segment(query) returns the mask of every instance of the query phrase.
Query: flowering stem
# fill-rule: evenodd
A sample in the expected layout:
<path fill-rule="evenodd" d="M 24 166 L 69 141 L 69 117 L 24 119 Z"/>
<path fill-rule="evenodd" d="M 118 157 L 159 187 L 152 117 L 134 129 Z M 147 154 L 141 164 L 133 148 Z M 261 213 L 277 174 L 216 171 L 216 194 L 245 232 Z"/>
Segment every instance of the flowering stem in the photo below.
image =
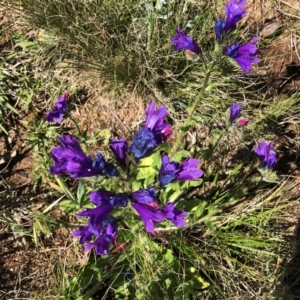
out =
<path fill-rule="evenodd" d="M 214 67 L 216 62 L 214 61 L 211 65 L 209 69 L 206 74 L 203 85 L 200 91 L 199 95 L 196 100 L 192 106 L 190 110 L 190 113 L 188 117 L 185 122 L 184 121 L 183 127 L 188 127 L 192 120 L 194 114 L 197 108 L 199 103 L 203 96 L 208 85 L 208 82 L 212 71 Z M 184 131 L 180 129 L 179 134 L 178 134 L 172 149 L 171 151 L 171 155 L 174 155 L 177 150 L 182 142 L 183 137 L 184 135 Z"/>

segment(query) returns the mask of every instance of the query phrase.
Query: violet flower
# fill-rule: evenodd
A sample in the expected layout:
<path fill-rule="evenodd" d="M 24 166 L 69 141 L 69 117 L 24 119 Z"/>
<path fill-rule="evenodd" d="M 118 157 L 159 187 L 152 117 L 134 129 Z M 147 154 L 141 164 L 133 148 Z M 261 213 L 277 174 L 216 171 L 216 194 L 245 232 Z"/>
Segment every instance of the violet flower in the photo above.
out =
<path fill-rule="evenodd" d="M 70 177 L 75 179 L 76 178 L 87 177 L 99 175 L 116 176 L 118 175 L 117 169 L 111 164 L 106 162 L 101 154 L 99 153 L 94 161 L 85 154 L 81 148 L 79 141 L 74 136 L 70 135 L 61 135 L 59 139 L 61 144 L 61 146 L 56 147 L 52 149 L 51 153 L 54 164 L 50 169 L 50 173 L 58 175 L 63 175 L 70 174 Z"/>
<path fill-rule="evenodd" d="M 260 38 L 258 37 L 253 37 L 250 42 L 241 45 L 237 42 L 229 46 L 224 47 L 223 52 L 223 54 L 228 56 L 232 58 L 238 63 L 241 68 L 243 72 L 249 72 L 251 69 L 251 64 L 254 63 L 259 63 L 260 59 L 255 56 L 258 49 L 254 43 Z"/>
<path fill-rule="evenodd" d="M 247 14 L 246 11 L 243 10 L 245 6 L 246 2 L 246 0 L 229 0 L 229 2 L 228 4 L 223 7 L 225 7 L 226 19 L 226 25 L 224 29 L 225 31 L 226 32 L 235 27 L 238 22 Z"/>
<path fill-rule="evenodd" d="M 78 213 L 77 216 L 80 217 L 85 217 L 89 218 L 89 225 L 93 228 L 97 228 L 98 224 L 99 224 L 112 212 L 115 207 L 114 206 L 110 204 L 105 204 L 107 205 L 100 205 L 95 208 L 89 209 L 85 209 L 87 210 Z"/>
<path fill-rule="evenodd" d="M 117 160 L 120 164 L 120 165 L 124 167 L 126 164 L 126 157 L 128 149 L 128 145 L 127 141 L 123 138 L 121 138 L 118 140 L 111 139 L 110 141 L 110 145 L 109 146 L 111 150 L 114 154 Z"/>
<path fill-rule="evenodd" d="M 245 3 L 246 5 L 246 0 L 230 0 L 228 4 L 224 5 L 225 10 L 226 18 L 225 20 L 221 18 L 216 20 L 214 26 L 216 36 L 218 40 L 221 40 L 221 37 L 223 33 L 235 28 L 237 23 L 246 15 L 246 11 L 244 11 Z"/>
<path fill-rule="evenodd" d="M 271 142 L 269 144 L 265 141 L 261 141 L 258 147 L 254 148 L 254 151 L 264 166 L 265 167 L 269 169 L 272 169 L 276 163 L 277 159 L 276 156 L 276 152 L 272 150 L 274 144 L 275 143 Z"/>
<path fill-rule="evenodd" d="M 150 188 L 148 189 L 141 190 L 131 193 L 131 197 L 133 200 L 132 206 L 137 212 L 140 216 L 144 224 L 145 228 L 146 231 L 152 234 L 154 234 L 154 223 L 162 222 L 165 218 L 161 211 L 158 209 L 158 205 L 155 198 L 156 194 L 155 190 L 154 188 Z"/>
<path fill-rule="evenodd" d="M 132 206 L 137 212 L 140 216 L 144 224 L 145 230 L 153 235 L 156 232 L 154 227 L 155 223 L 159 223 L 165 220 L 172 222 L 175 226 L 179 227 L 186 226 L 186 221 L 182 219 L 188 216 L 186 212 L 179 210 L 175 208 L 173 203 L 170 202 L 163 207 L 158 209 L 158 205 L 156 201 L 156 192 L 154 188 L 148 188 L 150 189 L 145 189 L 134 192 L 130 195 L 133 200 Z"/>
<path fill-rule="evenodd" d="M 89 196 L 91 202 L 97 206 L 108 205 L 115 207 L 123 207 L 127 206 L 129 201 L 127 195 L 124 193 L 116 193 L 103 189 L 99 189 L 99 190 L 91 192 Z"/>
<path fill-rule="evenodd" d="M 239 118 L 240 115 L 242 110 L 242 106 L 234 102 L 230 105 L 230 113 L 229 122 L 232 123 L 238 118 Z"/>
<path fill-rule="evenodd" d="M 186 225 L 186 221 L 183 218 L 187 217 L 188 214 L 184 211 L 182 211 L 174 207 L 174 203 L 170 202 L 160 209 L 160 210 L 166 219 L 173 223 L 176 227 L 182 227 Z"/>
<path fill-rule="evenodd" d="M 199 55 L 201 52 L 200 48 L 193 38 L 187 35 L 186 32 L 185 32 L 179 28 L 177 30 L 176 28 L 177 35 L 174 37 L 170 39 L 171 43 L 175 46 L 174 49 L 175 51 L 184 50 L 188 50 Z"/>
<path fill-rule="evenodd" d="M 54 106 L 52 110 L 48 113 L 47 113 L 45 117 L 48 122 L 55 122 L 59 124 L 61 124 L 63 118 L 67 110 L 67 102 L 69 99 L 69 94 L 67 93 L 66 92 L 63 96 L 59 97 Z"/>
<path fill-rule="evenodd" d="M 167 115 L 167 110 L 165 106 L 156 109 L 155 101 L 152 101 L 146 110 L 146 121 L 145 126 L 140 129 L 135 135 L 132 142 L 129 152 L 133 153 L 135 161 L 139 163 L 139 160 L 147 155 L 158 145 L 165 141 L 171 135 L 172 131 L 171 125 L 163 122 Z"/>
<path fill-rule="evenodd" d="M 159 174 L 159 181 L 161 185 L 161 186 L 165 186 L 171 182 L 175 180 L 191 180 L 191 181 L 199 179 L 203 174 L 204 172 L 200 169 L 198 167 L 199 163 L 200 165 L 200 160 L 187 158 L 185 160 L 181 165 L 177 162 L 170 162 L 170 157 L 169 159 L 168 155 L 164 155 L 163 157 L 162 155 L 162 163 L 161 168 Z"/>
<path fill-rule="evenodd" d="M 96 254 L 101 256 L 106 255 L 110 255 L 110 244 L 115 244 L 117 236 L 117 220 L 111 216 L 108 216 L 105 218 L 95 226 L 90 225 L 83 227 L 79 227 L 79 229 L 73 232 L 73 237 L 80 237 L 79 244 L 85 244 L 85 251 L 89 251 L 94 248 Z"/>

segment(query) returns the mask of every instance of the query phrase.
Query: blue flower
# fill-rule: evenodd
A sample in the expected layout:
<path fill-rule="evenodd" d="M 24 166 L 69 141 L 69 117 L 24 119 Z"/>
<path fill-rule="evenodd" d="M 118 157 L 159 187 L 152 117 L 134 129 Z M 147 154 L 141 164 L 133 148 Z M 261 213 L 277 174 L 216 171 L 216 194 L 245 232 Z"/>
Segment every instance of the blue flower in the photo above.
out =
<path fill-rule="evenodd" d="M 78 139 L 71 135 L 61 135 L 59 139 L 62 146 L 54 147 L 51 152 L 54 165 L 50 169 L 50 174 L 63 175 L 70 174 L 70 177 L 75 179 L 76 178 L 87 177 L 106 174 L 108 176 L 114 176 L 118 175 L 117 169 L 111 164 L 106 162 L 103 157 L 99 152 L 97 155 L 97 157 L 94 161 L 85 154 L 81 148 Z"/>
<path fill-rule="evenodd" d="M 255 56 L 258 49 L 254 43 L 260 38 L 258 37 L 254 37 L 251 41 L 240 46 L 238 42 L 236 42 L 231 45 L 224 47 L 223 51 L 223 55 L 224 54 L 234 59 L 239 65 L 243 71 L 244 72 L 249 72 L 251 69 L 251 64 L 254 63 L 259 63 L 260 59 Z"/>
<path fill-rule="evenodd" d="M 184 50 L 188 50 L 199 55 L 201 52 L 200 48 L 193 38 L 189 36 L 182 30 L 178 28 L 177 30 L 176 28 L 177 36 L 174 37 L 170 39 L 171 43 L 175 46 L 174 49 L 175 51 Z"/>
<path fill-rule="evenodd" d="M 268 143 L 262 140 L 258 146 L 259 147 L 254 148 L 254 151 L 261 161 L 265 168 L 272 169 L 275 165 L 277 160 L 276 156 L 276 152 L 272 150 L 274 143 L 272 142 Z"/>
<path fill-rule="evenodd" d="M 167 115 L 167 110 L 164 106 L 157 109 L 154 101 L 146 108 L 146 121 L 145 126 L 140 129 L 135 135 L 132 142 L 129 152 L 133 153 L 135 161 L 139 163 L 139 160 L 147 155 L 157 146 L 163 142 L 171 135 L 172 131 L 171 125 L 163 122 Z"/>
<path fill-rule="evenodd" d="M 246 15 L 246 11 L 244 11 L 245 3 L 246 5 L 246 0 L 230 0 L 229 3 L 224 6 L 225 8 L 226 19 L 225 20 L 221 18 L 216 20 L 214 24 L 215 33 L 218 40 L 222 40 L 221 39 L 223 32 L 227 32 L 230 30 L 235 28 L 237 23 Z"/>
<path fill-rule="evenodd" d="M 98 152 L 97 151 L 96 158 L 93 162 L 93 168 L 100 170 L 102 170 L 108 177 L 118 176 L 118 171 L 115 166 L 111 163 L 106 162 L 102 154 Z"/>
<path fill-rule="evenodd" d="M 214 28 L 217 39 L 219 41 L 221 40 L 222 34 L 224 31 L 225 25 L 226 27 L 226 22 L 225 20 L 220 18 L 221 19 L 217 19 L 214 23 Z"/>
<path fill-rule="evenodd" d="M 55 122 L 59 124 L 61 124 L 63 118 L 67 110 L 67 102 L 69 99 L 69 94 L 67 93 L 66 92 L 63 96 L 59 97 L 54 106 L 52 110 L 48 113 L 47 113 L 45 117 L 48 122 Z"/>
<path fill-rule="evenodd" d="M 230 106 L 230 113 L 229 122 L 232 123 L 238 118 L 239 118 L 240 115 L 242 110 L 242 106 L 234 102 Z"/>
<path fill-rule="evenodd" d="M 203 174 L 202 170 L 198 168 L 199 163 L 200 165 L 200 160 L 187 158 L 185 160 L 181 165 L 177 162 L 170 162 L 170 157 L 169 159 L 168 155 L 164 155 L 163 157 L 162 155 L 162 163 L 161 168 L 159 174 L 159 181 L 161 185 L 161 186 L 165 186 L 171 182 L 175 180 L 196 180 L 200 178 Z"/>
<path fill-rule="evenodd" d="M 126 157 L 128 148 L 128 144 L 126 140 L 123 138 L 121 138 L 118 140 L 111 139 L 110 141 L 110 145 L 109 146 L 111 150 L 114 154 L 116 158 L 120 165 L 124 167 L 126 164 Z"/>
<path fill-rule="evenodd" d="M 96 254 L 101 256 L 106 255 L 110 255 L 110 244 L 116 244 L 117 234 L 117 220 L 111 216 L 107 216 L 95 225 L 90 225 L 83 227 L 79 227 L 79 229 L 73 232 L 73 237 L 80 237 L 79 244 L 85 244 L 86 251 L 91 251 L 89 250 L 94 249 Z"/>

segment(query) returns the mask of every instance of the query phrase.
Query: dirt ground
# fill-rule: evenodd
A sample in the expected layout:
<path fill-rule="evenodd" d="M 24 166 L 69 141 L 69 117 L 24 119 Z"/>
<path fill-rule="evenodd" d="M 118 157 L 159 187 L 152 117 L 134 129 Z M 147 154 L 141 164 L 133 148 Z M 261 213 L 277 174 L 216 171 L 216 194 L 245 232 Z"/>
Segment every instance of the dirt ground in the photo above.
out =
<path fill-rule="evenodd" d="M 261 77 L 265 78 L 264 92 L 273 97 L 277 97 L 282 94 L 290 94 L 300 90 L 300 36 L 299 32 L 300 24 L 300 5 L 298 1 L 278 1 L 278 5 L 270 1 L 261 0 L 250 3 L 250 12 L 245 22 L 253 18 L 251 25 L 253 31 L 264 37 L 264 44 L 260 51 L 260 57 L 264 58 L 259 68 Z M 0 221 L 0 299 L 35 299 L 34 293 L 45 288 L 45 281 L 55 271 L 48 266 L 55 265 L 55 261 L 66 256 L 73 242 L 70 236 L 70 231 L 59 228 L 49 236 L 43 236 L 40 244 L 37 248 L 32 239 L 19 233 L 4 221 Z M 30 209 L 38 203 L 40 199 L 51 197 L 51 193 L 41 194 L 39 189 L 33 191 L 33 175 L 34 161 L 29 143 L 25 143 L 27 127 L 19 121 L 32 120 L 32 113 L 16 116 L 8 116 L 10 127 L 8 136 L 0 132 L 0 201 L 1 209 L 12 211 L 13 217 L 30 231 L 32 225 L 28 216 L 28 211 L 24 210 L 25 205 Z M 110 128 L 115 135 L 130 137 L 132 132 L 140 125 L 144 118 L 144 101 L 150 99 L 142 99 L 134 94 L 127 93 L 117 100 L 109 93 L 102 93 L 101 88 L 95 90 L 95 80 L 86 80 L 82 88 L 85 92 L 82 97 L 83 106 L 78 105 L 72 113 L 75 119 L 80 116 L 83 120 L 80 129 L 92 131 Z M 297 178 L 300 184 L 300 163 L 299 159 L 300 135 L 300 117 L 295 116 L 293 120 L 285 120 L 284 128 L 276 143 L 280 156 L 277 169 L 280 175 L 290 176 Z M 12 30 L 15 20 L 19 17 L 0 6 L 0 25 L 5 33 L 1 35 L 0 46 L 0 54 L 4 56 L 7 50 L 13 51 L 14 46 L 11 36 L 7 33 L 20 30 L 19 25 Z M 290 192 L 293 199 L 300 196 L 300 186 L 295 186 Z M 293 212 L 288 212 L 295 221 L 299 218 Z M 32 28 L 21 28 L 28 33 Z M 10 195 L 2 192 L 10 190 Z"/>

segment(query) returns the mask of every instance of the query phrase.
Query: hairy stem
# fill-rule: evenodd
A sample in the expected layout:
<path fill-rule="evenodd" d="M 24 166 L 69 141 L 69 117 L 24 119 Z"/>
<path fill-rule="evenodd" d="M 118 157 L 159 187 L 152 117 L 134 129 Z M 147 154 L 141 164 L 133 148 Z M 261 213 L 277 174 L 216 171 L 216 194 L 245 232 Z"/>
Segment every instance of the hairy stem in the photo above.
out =
<path fill-rule="evenodd" d="M 192 106 L 190 110 L 190 113 L 188 117 L 184 123 L 183 126 L 184 127 L 189 125 L 197 108 L 200 101 L 203 97 L 206 89 L 208 85 L 209 79 L 212 71 L 215 65 L 215 60 L 211 65 L 209 69 L 206 74 L 203 85 L 200 91 L 199 95 L 196 100 Z M 181 129 L 178 134 L 174 144 L 171 152 L 171 156 L 175 154 L 179 147 L 182 142 L 183 137 L 184 135 L 184 133 Z"/>

